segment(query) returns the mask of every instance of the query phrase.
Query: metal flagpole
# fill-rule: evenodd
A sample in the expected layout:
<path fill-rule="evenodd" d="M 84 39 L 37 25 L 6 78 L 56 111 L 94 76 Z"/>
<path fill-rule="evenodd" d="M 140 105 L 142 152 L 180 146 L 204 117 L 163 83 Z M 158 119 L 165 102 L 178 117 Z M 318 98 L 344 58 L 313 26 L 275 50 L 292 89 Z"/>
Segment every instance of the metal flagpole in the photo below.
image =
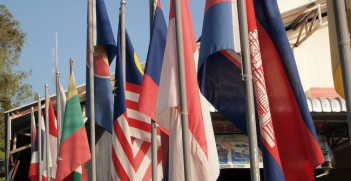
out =
<path fill-rule="evenodd" d="M 6 155 L 6 176 L 7 178 L 9 173 L 10 167 L 9 169 L 10 161 L 10 149 L 11 133 L 11 122 L 10 111 L 7 115 L 7 140 Z"/>
<path fill-rule="evenodd" d="M 345 1 L 339 0 L 333 0 L 334 13 L 337 36 L 338 42 L 339 52 L 342 74 L 343 85 L 346 104 L 347 110 L 347 117 L 348 123 L 349 133 L 351 133 L 351 94 L 350 96 L 351 89 L 351 85 L 350 81 L 351 77 L 351 71 L 350 67 L 351 67 L 350 36 L 348 29 L 348 25 L 347 20 L 345 6 Z M 351 134 L 349 134 L 350 138 L 351 140 Z"/>
<path fill-rule="evenodd" d="M 36 134 L 34 132 L 35 123 L 34 116 L 34 109 L 35 108 L 31 107 L 31 153 L 33 153 L 34 142 L 36 141 L 33 140 L 34 136 L 32 135 Z M 33 126 L 34 124 L 34 128 Z"/>
<path fill-rule="evenodd" d="M 157 125 L 155 121 L 151 119 L 151 148 L 152 170 L 152 179 L 153 181 L 157 181 L 158 176 L 157 171 Z M 150 8 L 150 40 L 151 42 L 151 38 L 153 23 L 155 11 L 154 0 L 150 0 L 149 6 Z"/>
<path fill-rule="evenodd" d="M 177 49 L 178 64 L 180 93 L 180 99 L 181 105 L 180 107 L 181 111 L 182 129 L 183 147 L 184 169 L 184 173 L 185 179 L 186 181 L 190 181 L 191 179 L 191 165 L 189 138 L 188 112 L 187 105 L 186 81 L 185 73 L 184 50 L 183 40 L 182 21 L 181 8 L 181 4 L 180 0 L 174 0 L 175 16 L 176 31 Z"/>
<path fill-rule="evenodd" d="M 50 167 L 49 162 L 50 156 L 49 154 L 50 150 L 49 133 L 49 100 L 48 89 L 48 85 L 46 82 L 45 87 L 45 109 L 46 127 L 46 140 L 45 138 L 46 146 L 46 166 L 47 180 L 50 180 Z"/>
<path fill-rule="evenodd" d="M 124 89 L 125 91 L 126 77 L 126 45 L 125 28 L 125 8 L 126 2 L 125 0 L 121 0 L 120 4 L 121 6 L 121 19 L 120 17 L 121 25 L 121 36 L 120 34 L 121 40 L 121 51 L 122 67 L 123 73 Z"/>
<path fill-rule="evenodd" d="M 42 139 L 41 141 L 42 137 L 41 132 L 42 128 L 41 115 L 41 97 L 39 93 L 38 98 L 38 136 L 37 134 L 38 138 L 38 149 L 39 155 L 38 153 L 39 159 L 38 157 L 39 167 L 39 172 L 38 170 L 39 177 L 39 181 L 42 181 L 42 172 L 41 174 L 42 168 Z"/>
<path fill-rule="evenodd" d="M 246 113 L 247 129 L 249 141 L 250 164 L 251 180 L 256 181 L 260 181 L 259 162 L 259 153 L 257 143 L 256 121 L 255 116 L 254 98 L 253 85 L 251 71 L 250 52 L 249 45 L 248 26 L 247 21 L 246 0 L 239 0 L 238 3 L 238 9 L 240 32 L 240 38 L 242 54 L 242 65 L 243 73 L 242 77 L 245 82 L 246 93 L 246 97 L 245 101 L 246 105 Z"/>
<path fill-rule="evenodd" d="M 61 137 L 61 118 L 61 103 L 60 86 L 60 75 L 59 70 L 57 70 L 56 75 L 56 107 L 57 129 L 57 159 L 59 156 L 60 145 Z"/>
<path fill-rule="evenodd" d="M 94 16 L 95 0 L 89 0 L 89 15 L 88 19 L 89 25 L 89 78 L 90 88 L 89 86 L 90 92 L 90 121 L 90 132 L 91 140 L 90 138 L 91 154 L 91 177 L 92 181 L 96 181 L 96 165 L 95 144 L 95 122 L 94 93 L 94 64 L 93 60 L 94 44 L 93 46 L 94 40 L 94 27 L 93 23 Z"/>

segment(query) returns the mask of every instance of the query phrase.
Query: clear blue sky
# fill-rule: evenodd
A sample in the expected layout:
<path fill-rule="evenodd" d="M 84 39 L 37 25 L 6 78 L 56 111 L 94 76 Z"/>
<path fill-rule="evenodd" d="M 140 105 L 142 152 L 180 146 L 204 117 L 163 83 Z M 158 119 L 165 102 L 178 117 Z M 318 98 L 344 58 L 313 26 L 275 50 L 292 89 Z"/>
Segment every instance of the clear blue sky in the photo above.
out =
<path fill-rule="evenodd" d="M 55 45 L 55 32 L 58 32 L 58 56 L 59 62 L 58 67 L 61 74 L 61 82 L 66 91 L 68 87 L 69 75 L 69 59 L 74 57 L 75 78 L 77 86 L 85 84 L 86 80 L 86 36 L 87 20 L 87 1 L 79 0 L 72 1 L 66 0 L 37 0 L 33 1 L 21 0 L 6 0 L 0 2 L 1 4 L 5 4 L 9 10 L 15 15 L 15 19 L 21 22 L 22 28 L 27 35 L 27 40 L 28 44 L 24 46 L 20 59 L 20 68 L 26 71 L 33 70 L 33 74 L 23 82 L 33 85 L 33 92 L 38 92 L 43 97 L 45 93 L 44 85 L 48 82 L 49 88 L 49 94 L 52 95 L 56 93 L 52 74 L 52 52 Z M 126 27 L 140 62 L 145 62 L 149 43 L 149 0 L 126 0 Z M 205 2 L 205 0 L 189 0 L 191 9 L 195 32 L 197 38 L 201 35 Z M 115 37 L 116 38 L 118 22 L 118 17 L 120 5 L 120 0 L 105 0 L 106 7 Z M 160 0 L 167 24 L 168 20 L 170 4 L 170 0 Z M 111 73 L 115 71 L 115 61 L 111 64 L 110 71 Z"/>

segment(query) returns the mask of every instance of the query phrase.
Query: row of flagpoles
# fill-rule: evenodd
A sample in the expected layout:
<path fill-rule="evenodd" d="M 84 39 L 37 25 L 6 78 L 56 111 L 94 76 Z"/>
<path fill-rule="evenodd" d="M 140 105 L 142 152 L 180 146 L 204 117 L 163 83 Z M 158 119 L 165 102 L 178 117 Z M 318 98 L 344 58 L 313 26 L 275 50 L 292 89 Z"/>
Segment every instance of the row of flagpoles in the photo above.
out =
<path fill-rule="evenodd" d="M 67 101 L 62 101 L 66 97 L 60 87 L 59 71 L 56 76 L 57 138 L 57 152 L 50 164 L 50 142 L 51 108 L 46 85 L 45 106 L 46 130 L 43 126 L 40 96 L 38 100 L 38 135 L 33 131 L 33 151 L 32 163 L 38 164 L 36 172 L 40 181 L 44 180 L 41 171 L 46 169 L 45 179 L 53 178 L 60 181 L 70 175 L 74 177 L 77 173 L 80 178 L 85 178 L 84 163 L 91 158 L 91 180 L 96 181 L 95 124 L 99 125 L 112 134 L 111 170 L 110 179 L 115 180 L 138 180 L 145 179 L 160 180 L 160 176 L 165 173 L 165 165 L 173 172 L 168 173 L 171 180 L 216 180 L 219 174 L 218 158 L 207 102 L 205 98 L 249 137 L 251 180 L 260 180 L 258 143 L 260 143 L 264 158 L 265 176 L 268 180 L 293 180 L 298 178 L 288 164 L 296 164 L 297 157 L 304 154 L 298 162 L 302 177 L 313 178 L 311 170 L 323 162 L 323 157 L 319 148 L 311 117 L 307 109 L 304 95 L 299 97 L 302 87 L 292 62 L 294 62 L 282 22 L 279 24 L 271 20 L 277 17 L 281 21 L 277 5 L 257 0 L 235 1 L 207 0 L 199 59 L 197 61 L 197 50 L 189 5 L 187 0 L 171 0 L 171 12 L 167 29 L 159 0 L 150 0 L 150 43 L 144 75 L 125 28 L 125 1 L 121 0 L 121 10 L 119 30 L 116 46 L 103 0 L 89 0 L 88 5 L 87 75 L 86 98 L 86 115 L 90 120 L 90 153 L 73 74 L 73 60 L 71 60 L 70 81 L 68 90 Z M 287 136 L 293 148 L 294 144 L 305 145 L 294 154 L 281 146 L 278 150 L 278 144 L 283 145 Z M 230 86 L 235 84 L 229 92 L 211 95 L 211 86 Z M 111 87 L 109 66 L 116 55 L 115 86 Z M 42 130 L 46 131 L 46 163 L 42 166 Z M 268 94 L 273 105 L 285 106 L 288 114 L 285 118 L 279 110 L 269 108 Z M 263 61 L 272 60 L 270 66 L 266 66 L 267 84 L 263 75 Z M 258 38 L 258 32 L 266 44 L 262 48 L 262 61 Z M 299 128 L 301 140 L 292 138 L 290 130 L 296 133 Z M 221 28 L 209 23 L 217 22 L 227 27 L 219 30 L 222 34 L 214 34 Z M 167 133 L 170 144 L 163 145 L 162 134 Z M 278 98 L 282 94 L 289 98 L 282 104 Z M 212 18 L 224 18 L 223 14 L 234 19 L 220 21 Z M 256 103 L 259 110 L 256 119 L 254 92 L 256 96 Z M 282 129 L 273 129 L 272 118 L 275 118 L 275 128 L 278 124 Z M 57 171 L 51 173 L 49 168 L 57 164 Z M 230 77 L 226 84 L 214 85 L 227 78 Z M 256 12 L 268 12 L 260 17 L 255 17 Z M 284 72 L 283 60 L 291 73 Z M 271 35 L 276 35 L 281 47 L 277 47 L 277 42 Z M 239 28 L 235 23 L 234 17 L 238 18 Z M 225 40 L 230 42 L 225 46 L 221 47 Z M 273 78 L 282 78 L 272 84 Z M 280 73 L 272 72 L 271 67 Z M 283 85 L 275 87 L 276 82 Z M 218 76 L 221 80 L 211 79 Z M 272 94 L 277 90 L 280 94 Z M 36 122 L 32 122 L 33 130 Z M 260 129 L 256 131 L 256 123 Z M 162 161 L 163 169 L 159 169 Z M 229 74 L 223 77 L 221 73 Z M 240 108 L 245 103 L 245 109 Z M 162 160 L 157 156 L 162 154 Z M 151 160 L 144 159 L 151 156 Z M 240 39 L 238 32 L 240 27 Z"/>

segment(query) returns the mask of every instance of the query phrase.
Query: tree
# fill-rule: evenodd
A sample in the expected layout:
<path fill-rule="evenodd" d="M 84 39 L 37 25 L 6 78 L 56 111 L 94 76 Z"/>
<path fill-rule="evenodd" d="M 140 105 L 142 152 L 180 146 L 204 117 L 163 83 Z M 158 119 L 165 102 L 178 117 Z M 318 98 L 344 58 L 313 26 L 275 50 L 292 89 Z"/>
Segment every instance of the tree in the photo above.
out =
<path fill-rule="evenodd" d="M 27 72 L 22 70 L 18 67 L 19 63 L 20 54 L 24 45 L 26 44 L 26 36 L 27 34 L 23 32 L 20 22 L 14 19 L 14 15 L 9 11 L 5 5 L 0 4 L 0 129 L 0 156 L 2 155 L 1 152 L 4 151 L 4 116 L 4 112 L 20 105 L 21 104 L 31 101 L 33 101 L 33 97 L 32 86 L 22 82 L 33 72 L 31 70 Z"/>

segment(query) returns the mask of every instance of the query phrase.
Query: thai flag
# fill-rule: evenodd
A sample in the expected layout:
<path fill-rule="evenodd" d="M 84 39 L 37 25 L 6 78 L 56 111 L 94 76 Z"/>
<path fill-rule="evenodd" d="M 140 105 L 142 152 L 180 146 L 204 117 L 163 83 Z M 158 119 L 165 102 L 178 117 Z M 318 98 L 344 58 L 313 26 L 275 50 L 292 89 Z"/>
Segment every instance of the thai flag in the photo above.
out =
<path fill-rule="evenodd" d="M 111 83 L 109 66 L 115 56 L 116 43 L 114 37 L 106 9 L 105 5 L 104 0 L 96 0 L 96 6 L 92 9 L 94 9 L 94 25 L 96 35 L 93 43 L 94 45 L 94 92 L 95 114 L 95 123 L 108 131 L 112 134 L 113 108 L 113 96 Z M 86 80 L 86 116 L 90 119 L 90 96 L 89 68 L 89 43 L 87 38 L 87 57 Z"/>
<path fill-rule="evenodd" d="M 201 94 L 197 85 L 196 69 L 198 53 L 189 4 L 187 0 L 181 0 L 181 11 L 183 35 L 184 47 L 184 53 L 186 85 L 186 96 L 188 107 L 189 129 L 189 139 L 191 159 L 191 164 L 192 180 L 216 180 L 219 174 L 219 167 L 218 158 L 211 120 L 210 114 L 208 108 L 208 103 Z M 167 34 L 167 38 L 161 74 L 157 107 L 157 119 L 158 123 L 169 131 L 169 174 L 168 176 L 169 180 L 184 180 L 183 146 L 182 141 L 181 115 L 179 110 L 180 102 L 178 66 L 177 57 L 176 34 L 175 16 L 174 5 L 174 0 L 171 3 Z"/>
<path fill-rule="evenodd" d="M 293 55 L 286 34 L 281 18 L 276 1 L 264 0 L 247 0 L 247 7 L 252 73 L 255 90 L 257 127 L 259 134 L 259 145 L 263 152 L 264 170 L 265 180 L 313 180 L 313 169 L 325 161 L 319 147 L 312 119 L 307 106 L 305 95 L 303 91 Z M 202 94 L 211 102 L 213 106 L 245 133 L 247 134 L 244 83 L 241 79 L 241 61 L 240 52 L 235 41 L 224 43 L 215 39 L 231 37 L 239 31 L 234 25 L 237 18 L 236 10 L 232 10 L 236 7 L 236 1 L 225 1 L 207 0 L 205 12 L 202 40 L 200 49 L 198 79 L 199 84 Z M 211 28 L 216 23 L 216 29 Z"/>
<path fill-rule="evenodd" d="M 113 124 L 112 145 L 112 155 L 111 176 L 112 180 L 131 180 L 135 181 L 142 180 L 149 180 L 152 178 L 151 167 L 152 169 L 151 160 L 151 121 L 150 117 L 139 111 L 139 100 L 143 76 L 144 75 L 135 52 L 126 30 L 126 88 L 124 93 L 123 77 L 121 63 L 120 36 L 119 30 L 117 41 L 117 55 L 114 92 L 115 100 L 114 116 L 115 120 Z M 162 178 L 161 149 L 159 146 L 158 151 L 158 177 L 160 181 Z M 157 142 L 160 146 L 160 131 L 158 128 L 158 137 Z"/>
<path fill-rule="evenodd" d="M 32 154 L 28 177 L 33 181 L 38 181 L 39 179 L 39 136 L 36 136 Z M 41 144 L 42 146 L 41 151 L 42 155 L 41 162 L 43 163 L 42 166 L 42 172 L 41 170 L 42 176 L 42 180 L 45 181 L 46 181 L 46 145 L 45 140 L 46 136 L 44 120 L 42 111 L 41 114 L 41 125 Z M 40 135 L 38 133 L 39 129 L 36 129 L 37 131 L 36 135 Z"/>
<path fill-rule="evenodd" d="M 150 43 L 146 63 L 144 75 L 141 90 L 139 102 L 139 110 L 147 115 L 156 121 L 156 110 L 157 100 L 159 89 L 159 85 L 164 53 L 166 42 L 167 28 L 160 2 L 160 0 L 155 0 L 154 2 L 156 6 L 155 11 Z"/>

